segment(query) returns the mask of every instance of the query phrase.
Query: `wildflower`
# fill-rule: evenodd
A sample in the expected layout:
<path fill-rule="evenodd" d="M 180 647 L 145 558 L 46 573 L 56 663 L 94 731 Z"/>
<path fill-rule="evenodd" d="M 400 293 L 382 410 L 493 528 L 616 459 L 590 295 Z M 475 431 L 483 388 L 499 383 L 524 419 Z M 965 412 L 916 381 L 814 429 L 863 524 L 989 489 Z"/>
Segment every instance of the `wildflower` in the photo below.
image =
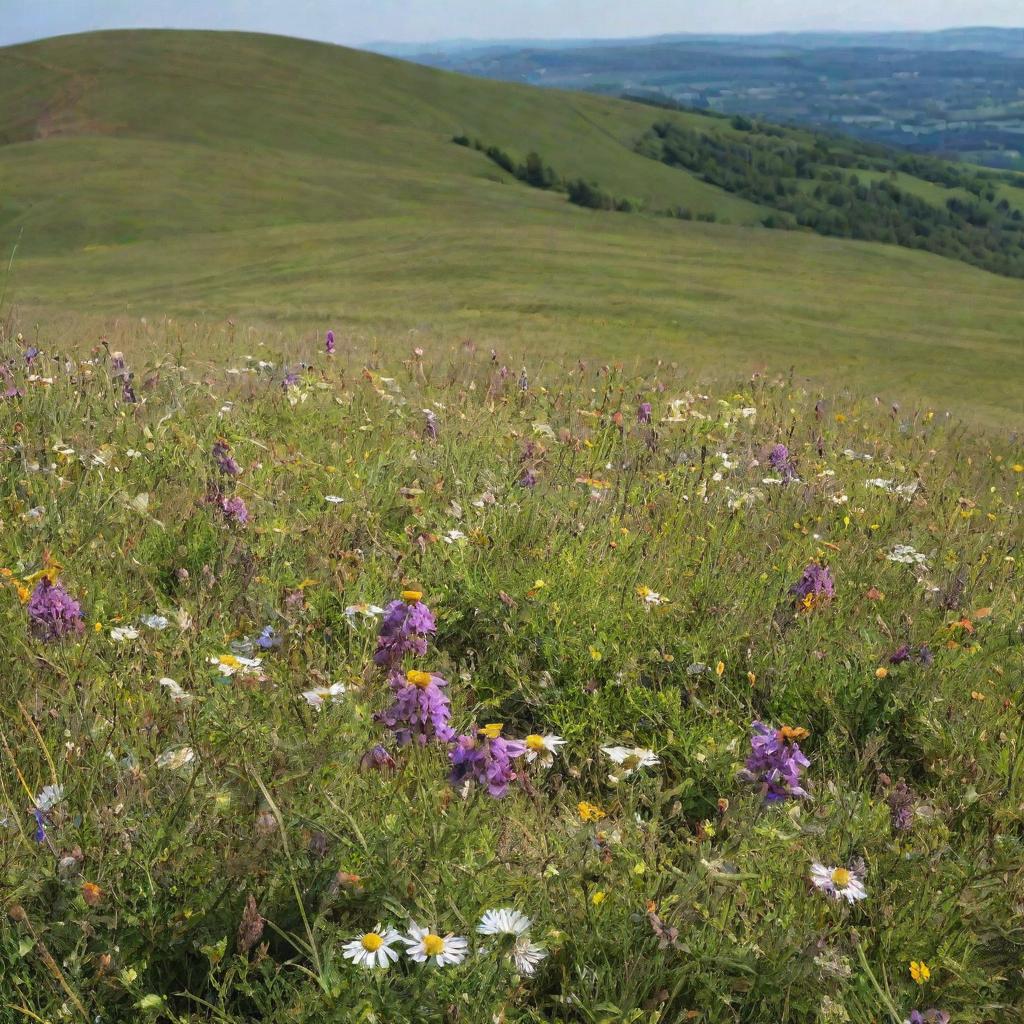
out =
<path fill-rule="evenodd" d="M 637 410 L 637 423 L 643 425 L 652 423 L 652 403 L 644 401 L 639 404 Z"/>
<path fill-rule="evenodd" d="M 486 787 L 491 797 L 500 798 L 507 794 L 508 785 L 518 777 L 513 765 L 513 760 L 525 754 L 526 748 L 524 742 L 496 737 L 483 736 L 477 737 L 464 735 L 458 737 L 448 756 L 453 766 L 449 778 L 452 785 L 467 787 L 471 780 Z"/>
<path fill-rule="evenodd" d="M 594 906 L 598 906 L 606 900 L 607 896 L 607 892 L 603 890 L 596 890 L 591 897 L 591 901 Z"/>
<path fill-rule="evenodd" d="M 166 750 L 157 757 L 155 763 L 157 767 L 177 770 L 191 763 L 195 758 L 195 751 L 188 746 Z"/>
<path fill-rule="evenodd" d="M 623 770 L 617 775 L 609 774 L 609 780 L 613 783 L 617 783 L 620 779 L 627 778 L 643 768 L 656 766 L 661 762 L 654 752 L 645 748 L 629 748 L 621 746 L 614 746 L 610 747 L 601 747 L 602 751 L 617 765 Z"/>
<path fill-rule="evenodd" d="M 344 502 L 344 498 L 339 496 L 333 495 L 328 495 L 323 499 L 327 502 L 333 504 L 339 504 Z"/>
<path fill-rule="evenodd" d="M 478 933 L 485 935 L 510 935 L 518 937 L 528 931 L 531 925 L 530 919 L 514 908 L 502 908 L 485 912 L 477 928 Z"/>
<path fill-rule="evenodd" d="M 326 353 L 330 355 L 334 354 L 336 345 L 335 340 L 335 336 L 333 330 L 329 330 L 326 332 L 325 347 Z"/>
<path fill-rule="evenodd" d="M 805 569 L 799 581 L 790 588 L 790 593 L 794 596 L 798 609 L 809 611 L 831 600 L 835 591 L 833 578 L 828 567 L 815 563 L 810 563 Z"/>
<path fill-rule="evenodd" d="M 236 477 L 241 474 L 241 468 L 232 455 L 230 446 L 226 440 L 218 439 L 214 444 L 211 451 L 212 457 L 221 471 L 226 475 Z"/>
<path fill-rule="evenodd" d="M 129 626 L 125 627 L 115 627 L 110 630 L 109 635 L 111 640 L 118 643 L 132 641 L 138 638 L 140 634 L 134 627 Z"/>
<path fill-rule="evenodd" d="M 443 937 L 411 921 L 408 936 L 402 939 L 406 946 L 408 955 L 416 962 L 424 963 L 432 958 L 438 968 L 450 964 L 460 964 L 465 958 L 468 951 L 468 943 L 465 938 L 454 936 L 451 932 Z"/>
<path fill-rule="evenodd" d="M 784 483 L 799 480 L 787 446 L 780 443 L 775 445 L 769 453 L 768 458 L 769 465 L 777 472 L 781 473 Z"/>
<path fill-rule="evenodd" d="M 452 529 L 443 535 L 442 539 L 448 544 L 455 544 L 466 540 L 467 538 L 465 533 L 457 529 Z"/>
<path fill-rule="evenodd" d="M 582 821 L 585 823 L 597 822 L 606 817 L 606 812 L 596 805 L 584 801 L 580 801 L 577 806 L 578 813 Z"/>
<path fill-rule="evenodd" d="M 389 771 L 397 767 L 394 759 L 383 745 L 376 744 L 360 758 L 359 767 L 361 771 L 373 770 Z"/>
<path fill-rule="evenodd" d="M 530 468 L 524 468 L 518 482 L 519 486 L 526 488 L 535 487 L 537 480 L 535 473 Z"/>
<path fill-rule="evenodd" d="M 326 703 L 337 703 L 341 695 L 347 691 L 343 683 L 337 682 L 328 687 L 318 687 L 300 694 L 305 699 L 308 705 L 316 710 L 320 710 Z"/>
<path fill-rule="evenodd" d="M 163 677 L 158 681 L 160 686 L 164 687 L 167 691 L 171 699 L 175 703 L 189 703 L 192 698 L 173 678 L 167 677 Z"/>
<path fill-rule="evenodd" d="M 915 983 L 922 987 L 930 979 L 931 973 L 927 964 L 923 961 L 911 961 L 909 968 L 911 976 Z"/>
<path fill-rule="evenodd" d="M 164 616 L 157 614 L 148 614 L 140 617 L 140 623 L 148 628 L 158 631 L 166 629 L 169 624 L 169 620 Z"/>
<path fill-rule="evenodd" d="M 224 515 L 229 521 L 239 525 L 245 525 L 249 520 L 249 511 L 243 499 L 237 495 L 229 498 L 221 496 L 218 503 Z"/>
<path fill-rule="evenodd" d="M 893 547 L 886 556 L 888 561 L 904 564 L 913 565 L 925 565 L 927 562 L 927 556 L 915 550 L 912 546 L 899 544 Z"/>
<path fill-rule="evenodd" d="M 230 678 L 242 669 L 255 669 L 260 667 L 263 659 L 243 657 L 231 654 L 212 656 L 208 659 L 210 664 L 215 665 L 223 677 Z"/>
<path fill-rule="evenodd" d="M 409 590 L 403 592 L 401 598 L 390 602 L 386 607 L 379 631 L 377 648 L 372 659 L 379 665 L 393 668 L 407 652 L 421 656 L 426 653 L 427 645 L 426 637 L 436 631 L 435 619 L 427 605 L 422 602 L 422 592 Z"/>
<path fill-rule="evenodd" d="M 283 642 L 282 638 L 271 625 L 265 626 L 256 640 L 256 645 L 263 650 L 270 650 L 280 646 Z"/>
<path fill-rule="evenodd" d="M 390 947 L 402 939 L 401 935 L 393 929 L 383 930 L 379 923 L 373 931 L 363 934 L 342 946 L 342 955 L 357 965 L 370 968 L 388 968 L 390 964 L 398 960 L 399 953 Z"/>
<path fill-rule="evenodd" d="M 421 746 L 434 739 L 444 743 L 452 740 L 455 734 L 449 725 L 450 713 L 450 703 L 442 688 L 448 685 L 447 680 L 437 674 L 413 670 L 403 674 L 395 670 L 391 676 L 390 683 L 395 699 L 390 707 L 375 717 L 394 732 L 400 745 L 408 744 L 414 737 Z"/>
<path fill-rule="evenodd" d="M 886 802 L 890 810 L 891 820 L 891 825 L 894 831 L 901 832 L 909 831 L 912 827 L 913 821 L 915 797 L 913 792 L 904 781 L 899 781 L 892 789 L 886 798 Z"/>
<path fill-rule="evenodd" d="M 437 418 L 435 414 L 432 410 L 426 409 L 423 410 L 425 418 L 424 425 L 424 436 L 432 440 L 436 440 L 439 432 L 439 427 Z"/>
<path fill-rule="evenodd" d="M 57 784 L 51 784 L 44 787 L 34 799 L 34 808 L 44 813 L 50 812 L 60 803 L 64 800 L 65 794 L 64 786 Z"/>
<path fill-rule="evenodd" d="M 910 1016 L 906 1019 L 905 1024 L 949 1024 L 950 1018 L 950 1013 L 932 1008 L 923 1012 L 915 1010 L 910 1012 Z"/>
<path fill-rule="evenodd" d="M 811 867 L 811 879 L 816 888 L 828 896 L 835 899 L 845 898 L 851 905 L 858 900 L 865 899 L 867 894 L 862 881 L 853 871 L 842 867 L 828 867 L 816 862 Z"/>
<path fill-rule="evenodd" d="M 84 631 L 83 614 L 79 603 L 70 596 L 61 584 L 52 582 L 49 576 L 42 576 L 28 600 L 27 608 L 30 619 L 30 628 L 33 635 L 42 640 L 51 641 L 59 640 L 71 634 L 80 634 Z"/>
<path fill-rule="evenodd" d="M 549 734 L 544 735 L 538 734 L 529 734 L 523 741 L 526 748 L 525 758 L 530 764 L 537 759 L 542 767 L 547 767 L 551 765 L 554 757 L 559 753 L 559 748 L 567 742 L 557 735 Z"/>
<path fill-rule="evenodd" d="M 529 381 L 526 369 L 524 367 L 521 371 L 518 382 L 519 390 L 524 393 L 529 389 Z"/>
<path fill-rule="evenodd" d="M 344 614 L 350 623 L 354 624 L 357 616 L 361 616 L 365 619 L 372 620 L 384 614 L 384 609 L 372 604 L 366 603 L 360 603 L 348 606 L 344 610 Z"/>
<path fill-rule="evenodd" d="M 791 798 L 801 798 L 809 795 L 802 786 L 800 777 L 804 768 L 808 767 L 810 762 L 803 754 L 793 733 L 773 729 L 757 720 L 752 726 L 751 752 L 746 761 L 742 777 L 759 784 L 766 802 L 775 802 Z"/>
<path fill-rule="evenodd" d="M 539 945 L 531 941 L 527 935 L 523 935 L 516 939 L 510 952 L 509 957 L 520 975 L 528 976 L 534 973 L 539 962 L 547 956 L 546 951 Z"/>
<path fill-rule="evenodd" d="M 657 606 L 668 603 L 668 599 L 663 597 L 660 593 L 654 591 L 649 587 L 641 585 L 636 588 L 637 595 L 646 605 Z"/>

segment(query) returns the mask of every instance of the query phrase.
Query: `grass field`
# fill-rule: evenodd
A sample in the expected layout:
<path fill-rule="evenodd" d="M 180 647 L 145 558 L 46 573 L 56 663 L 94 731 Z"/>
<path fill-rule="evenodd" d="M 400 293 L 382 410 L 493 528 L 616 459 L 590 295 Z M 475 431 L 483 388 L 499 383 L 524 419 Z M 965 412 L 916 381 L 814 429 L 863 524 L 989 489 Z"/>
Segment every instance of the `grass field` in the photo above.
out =
<path fill-rule="evenodd" d="M 55 330 L 98 335 L 140 316 L 256 324 L 285 339 L 307 337 L 329 321 L 362 349 L 407 330 L 442 347 L 471 337 L 480 344 L 537 356 L 674 363 L 703 377 L 788 369 L 829 385 L 934 405 L 1000 428 L 1024 424 L 1024 400 L 1015 378 L 1022 351 L 1018 317 L 1024 286 L 947 260 L 898 249 L 753 228 L 765 211 L 632 151 L 633 142 L 662 114 L 697 124 L 706 119 L 602 98 L 467 79 L 364 53 L 302 41 L 235 34 L 130 32 L 69 37 L 6 49 L 0 65 L 0 243 L 5 255 L 19 248 L 5 289 L 23 331 L 49 343 Z M 518 157 L 535 148 L 563 175 L 588 177 L 653 209 L 679 204 L 729 223 L 711 225 L 588 211 L 515 182 L 482 155 L 449 143 L 461 130 L 501 146 Z"/>
<path fill-rule="evenodd" d="M 0 515 L 0 894 L 0 1019 L 241 1024 L 250 1021 L 529 1022 L 755 1024 L 934 1021 L 1003 1024 L 1024 1020 L 1021 566 L 1024 449 L 926 413 L 895 413 L 868 400 L 828 399 L 772 376 L 700 394 L 691 375 L 666 367 L 648 377 L 595 365 L 566 370 L 540 360 L 506 368 L 483 348 L 414 352 L 420 337 L 381 336 L 377 361 L 326 344 L 236 328 L 138 323 L 111 338 L 124 355 L 65 330 L 53 348 L 2 335 Z M 402 723 L 387 711 L 408 670 L 443 675 L 458 743 L 400 744 Z M 422 651 L 396 651 L 393 674 L 373 661 L 385 605 L 416 589 L 437 622 Z M 410 936 L 415 921 L 462 962 L 419 964 L 398 940 L 386 972 L 356 963 L 390 927 Z M 509 906 L 532 920 L 526 937 L 480 935 L 484 913 Z M 559 737 L 551 765 L 494 742 L 502 738 Z M 764 791 L 773 764 L 796 757 L 795 742 L 807 759 L 798 780 Z M 751 757 L 756 721 L 783 732 L 778 754 Z M 451 773 L 465 751 L 483 759 L 467 780 Z M 819 584 L 793 595 L 810 566 Z"/>

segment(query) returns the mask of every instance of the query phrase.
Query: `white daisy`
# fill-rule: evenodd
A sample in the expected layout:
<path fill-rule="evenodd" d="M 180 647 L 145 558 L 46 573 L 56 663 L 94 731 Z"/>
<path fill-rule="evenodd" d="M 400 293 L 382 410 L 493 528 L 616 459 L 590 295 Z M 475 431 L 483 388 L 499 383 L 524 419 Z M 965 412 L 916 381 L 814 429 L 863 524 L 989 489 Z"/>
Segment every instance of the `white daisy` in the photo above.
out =
<path fill-rule="evenodd" d="M 510 908 L 502 908 L 485 911 L 477 928 L 478 933 L 485 935 L 502 935 L 506 934 L 518 937 L 523 935 L 531 926 L 531 920 L 516 909 Z"/>
<path fill-rule="evenodd" d="M 528 935 L 523 935 L 517 938 L 510 954 L 512 960 L 519 974 L 524 975 L 532 975 L 540 961 L 546 957 L 547 953 L 542 947 L 530 941 Z"/>
<path fill-rule="evenodd" d="M 159 680 L 159 685 L 166 689 L 171 700 L 176 703 L 189 703 L 192 698 L 173 678 L 168 677 L 164 677 Z"/>
<path fill-rule="evenodd" d="M 637 594 L 645 604 L 655 606 L 661 605 L 667 603 L 668 599 L 664 597 L 659 593 L 646 586 L 639 586 L 635 589 Z"/>
<path fill-rule="evenodd" d="M 917 551 L 912 546 L 899 544 L 894 546 L 886 556 L 887 560 L 898 563 L 913 565 L 925 565 L 927 562 L 927 556 Z"/>
<path fill-rule="evenodd" d="M 549 734 L 544 735 L 538 734 L 530 734 L 525 739 L 526 752 L 525 757 L 528 763 L 539 759 L 541 765 L 545 767 L 550 766 L 555 755 L 559 754 L 559 748 L 567 742 L 557 735 Z"/>
<path fill-rule="evenodd" d="M 319 710 L 326 703 L 337 703 L 340 696 L 346 692 L 346 686 L 339 682 L 327 687 L 319 687 L 303 692 L 302 696 L 312 708 Z"/>
<path fill-rule="evenodd" d="M 384 614 L 384 609 L 373 604 L 363 602 L 347 606 L 344 611 L 344 614 L 350 623 L 354 625 L 357 616 L 361 616 L 365 619 L 372 620 Z"/>
<path fill-rule="evenodd" d="M 34 803 L 37 810 L 45 812 L 51 810 L 64 799 L 64 787 L 61 785 L 46 785 L 35 798 Z"/>
<path fill-rule="evenodd" d="M 109 635 L 111 640 L 115 642 L 125 642 L 137 639 L 140 635 L 137 629 L 129 626 L 127 627 L 115 627 L 110 630 Z"/>
<path fill-rule="evenodd" d="M 416 962 L 424 963 L 433 958 L 438 967 L 461 963 L 466 957 L 468 950 L 467 939 L 449 934 L 443 937 L 411 921 L 408 936 L 401 940 L 406 944 L 408 956 Z"/>
<path fill-rule="evenodd" d="M 327 503 L 338 504 L 343 503 L 344 498 L 334 495 L 327 495 L 324 499 Z"/>
<path fill-rule="evenodd" d="M 867 894 L 862 881 L 853 871 L 840 867 L 828 867 L 816 862 L 811 866 L 811 879 L 816 888 L 825 894 L 835 899 L 845 898 L 851 905 L 858 900 L 865 899 Z"/>
<path fill-rule="evenodd" d="M 645 748 L 629 748 L 621 746 L 614 746 L 610 747 L 601 747 L 602 751 L 617 765 L 624 769 L 618 775 L 610 774 L 608 779 L 615 784 L 622 778 L 627 778 L 642 768 L 653 767 L 659 764 L 660 760 L 654 752 Z"/>
<path fill-rule="evenodd" d="M 388 968 L 390 964 L 398 960 L 399 953 L 390 947 L 402 938 L 398 932 L 390 928 L 383 932 L 379 923 L 374 930 L 348 942 L 342 948 L 343 956 L 357 965 L 370 968 Z"/>
<path fill-rule="evenodd" d="M 221 674 L 226 677 L 230 677 L 242 669 L 254 669 L 260 667 L 263 659 L 257 658 L 249 658 L 230 654 L 225 655 L 213 656 L 209 658 L 209 663 L 216 666 Z"/>

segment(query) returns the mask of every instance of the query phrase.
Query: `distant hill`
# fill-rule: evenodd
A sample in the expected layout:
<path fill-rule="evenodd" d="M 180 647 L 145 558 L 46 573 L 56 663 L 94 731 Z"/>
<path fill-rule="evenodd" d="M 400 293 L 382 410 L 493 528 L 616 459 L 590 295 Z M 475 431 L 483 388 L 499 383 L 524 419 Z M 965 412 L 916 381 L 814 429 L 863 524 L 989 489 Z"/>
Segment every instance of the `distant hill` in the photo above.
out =
<path fill-rule="evenodd" d="M 867 140 L 994 166 L 1024 170 L 1024 30 L 977 27 L 934 32 L 842 33 L 780 33 L 764 35 L 668 35 L 643 39 L 467 43 L 404 47 L 401 55 L 425 64 L 498 79 L 612 94 L 645 91 L 692 106 L 836 130 Z"/>
<path fill-rule="evenodd" d="M 651 144 L 656 123 L 742 147 L 761 137 L 797 150 L 817 144 L 808 133 L 782 132 L 611 98 L 468 78 L 359 51 L 291 39 L 235 33 L 135 31 L 64 37 L 0 50 L 0 246 L 5 257 L 18 244 L 8 295 L 41 315 L 65 310 L 259 318 L 360 332 L 415 330 L 421 335 L 541 349 L 550 355 L 681 359 L 695 369 L 712 370 L 723 361 L 752 368 L 799 366 L 826 376 L 943 402 L 994 421 L 1022 414 L 1020 399 L 1005 388 L 1005 370 L 1020 354 L 1017 326 L 1022 285 L 953 260 L 887 245 L 819 237 L 810 230 L 767 231 L 763 224 L 782 213 L 777 197 L 685 164 Z M 955 187 L 897 170 L 896 185 L 936 210 L 960 195 Z M 585 209 L 568 200 L 573 181 L 622 203 L 632 214 Z M 520 174 L 532 151 L 560 183 L 558 188 L 529 187 Z M 473 147 L 505 153 L 507 168 Z"/>

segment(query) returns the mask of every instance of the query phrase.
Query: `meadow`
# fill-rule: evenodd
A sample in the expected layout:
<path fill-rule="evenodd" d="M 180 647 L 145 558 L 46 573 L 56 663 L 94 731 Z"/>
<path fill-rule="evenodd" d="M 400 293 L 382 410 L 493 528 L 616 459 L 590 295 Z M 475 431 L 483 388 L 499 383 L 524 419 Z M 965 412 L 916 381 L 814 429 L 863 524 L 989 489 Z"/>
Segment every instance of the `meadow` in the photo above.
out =
<path fill-rule="evenodd" d="M 743 139 L 727 122 L 596 96 L 467 78 L 366 53 L 299 40 L 231 33 L 134 31 L 65 37 L 3 49 L 0 64 L 0 292 L 16 304 L 25 336 L 96 338 L 139 320 L 259 325 L 265 338 L 307 341 L 329 321 L 369 349 L 406 331 L 441 347 L 471 339 L 481 347 L 515 348 L 535 361 L 551 354 L 672 363 L 707 377 L 796 370 L 818 382 L 891 400 L 927 402 L 1002 430 L 1024 424 L 1019 376 L 1021 283 L 955 261 L 892 246 L 759 228 L 772 211 L 634 151 L 656 119 Z M 565 178 L 585 178 L 647 211 L 626 215 L 578 209 L 560 195 L 526 187 L 481 154 L 450 143 L 457 132 L 488 141 L 521 161 L 534 149 Z M 953 191 L 904 174 L 899 187 L 936 204 Z M 718 223 L 678 222 L 654 213 L 676 206 Z M 999 197 L 1017 207 L 1020 191 L 1004 185 Z M 789 132 L 795 143 L 809 143 L 805 132 Z"/>
<path fill-rule="evenodd" d="M 608 361 L 515 360 L 487 347 L 387 334 L 368 347 L 328 322 L 306 340 L 239 328 L 150 325 L 107 339 L 4 329 L 0 407 L 0 631 L 5 669 L 0 686 L 0 1020 L 206 1021 L 604 1022 L 992 1024 L 1024 1020 L 1024 782 L 1021 695 L 1024 448 L 1009 432 L 979 433 L 933 407 L 833 395 L 769 373 L 713 386 L 665 364 L 642 374 Z"/>

